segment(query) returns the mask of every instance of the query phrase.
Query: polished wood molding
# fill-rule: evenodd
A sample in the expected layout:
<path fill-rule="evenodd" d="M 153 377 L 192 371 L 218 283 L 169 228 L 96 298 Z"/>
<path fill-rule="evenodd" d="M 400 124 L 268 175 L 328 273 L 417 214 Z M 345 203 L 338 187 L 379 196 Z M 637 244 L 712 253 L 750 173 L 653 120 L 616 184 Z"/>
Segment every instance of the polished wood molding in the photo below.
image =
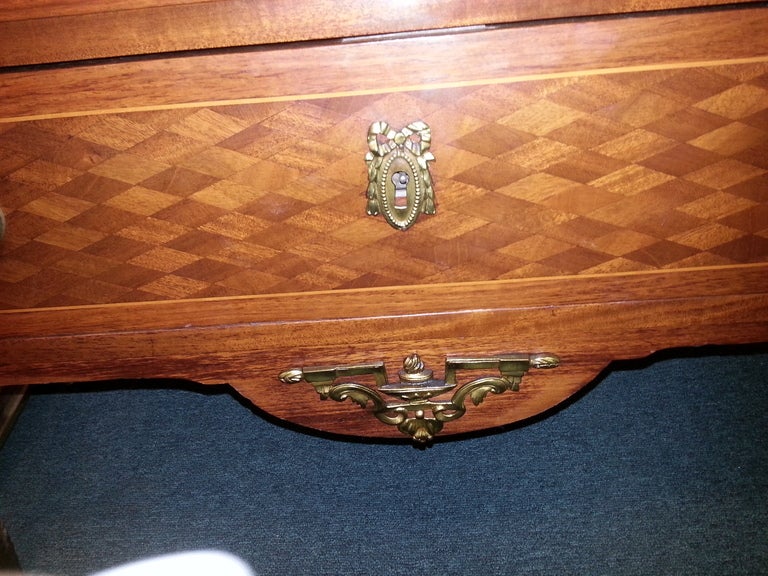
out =
<path fill-rule="evenodd" d="M 13 66 L 134 55 L 279 43 L 436 29 L 447 27 L 462 27 L 558 18 L 711 6 L 721 4 L 718 0 L 579 0 L 518 0 L 514 2 L 429 0 L 408 3 L 407 7 L 359 0 L 345 2 L 341 11 L 336 0 L 275 0 L 257 2 L 246 0 L 164 0 L 156 2 L 145 0 L 119 0 L 106 3 L 93 0 L 47 0 L 33 3 L 13 0 L 0 6 L 0 66 Z M 743 0 L 747 4 L 758 0 Z"/>
<path fill-rule="evenodd" d="M 229 383 L 240 395 L 274 416 L 308 428 L 362 436 L 400 436 L 351 403 L 320 402 L 311 386 L 283 385 L 276 378 L 281 371 L 296 366 L 360 363 L 384 360 L 393 374 L 406 354 L 418 351 L 427 365 L 439 371 L 447 355 L 463 354 L 481 356 L 515 352 L 554 352 L 563 362 L 556 370 L 540 371 L 525 377 L 519 392 L 494 396 L 443 431 L 441 435 L 484 429 L 526 419 L 556 406 L 591 381 L 613 360 L 642 357 L 664 348 L 768 341 L 768 264 L 744 266 L 643 273 L 343 291 L 236 298 L 5 311 L 0 312 L 0 386 L 62 382 L 95 382 L 115 379 L 180 378 L 207 384 Z"/>
<path fill-rule="evenodd" d="M 84 66 L 8 72 L 0 76 L 0 122 L 105 113 L 363 95 L 498 83 L 512 83 L 539 79 L 766 61 L 768 57 L 768 10 L 757 8 L 718 12 L 655 15 L 647 17 L 603 20 L 494 29 L 473 32 L 350 43 L 327 43 L 256 49 L 242 52 L 149 60 L 133 60 Z"/>

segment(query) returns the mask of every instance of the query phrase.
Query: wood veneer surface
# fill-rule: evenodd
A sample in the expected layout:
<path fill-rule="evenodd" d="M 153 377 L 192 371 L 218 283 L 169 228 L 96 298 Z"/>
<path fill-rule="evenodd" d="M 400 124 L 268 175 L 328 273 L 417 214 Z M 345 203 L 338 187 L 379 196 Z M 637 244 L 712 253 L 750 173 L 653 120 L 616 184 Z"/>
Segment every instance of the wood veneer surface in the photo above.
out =
<path fill-rule="evenodd" d="M 317 0 L 271 0 L 267 3 L 239 0 L 164 0 L 155 3 L 144 0 L 122 0 L 106 3 L 101 1 L 43 0 L 28 2 L 13 0 L 0 6 L 0 66 L 24 65 L 141 54 L 148 54 L 346 37 L 516 22 L 531 20 L 709 6 L 721 4 L 720 0 L 616 0 L 609 2 L 598 0 L 518 0 L 514 2 L 430 0 L 403 4 L 388 2 Z M 748 4 L 757 0 L 746 0 L 740 4 Z"/>
<path fill-rule="evenodd" d="M 241 52 L 107 63 L 9 72 L 0 75 L 0 122 L 134 110 L 155 110 L 159 108 L 198 107 L 202 104 L 248 103 L 349 96 L 499 83 L 633 71 L 669 69 L 765 60 L 768 55 L 768 8 L 735 10 L 536 25 L 429 36 L 360 42 L 257 48 Z"/>
<path fill-rule="evenodd" d="M 404 354 L 417 351 L 438 374 L 447 355 L 495 355 L 507 352 L 554 352 L 563 360 L 562 367 L 525 376 L 520 393 L 494 396 L 444 433 L 470 431 L 522 420 L 554 406 L 582 387 L 612 360 L 640 356 L 665 347 L 768 341 L 766 174 L 768 10 L 740 10 L 573 22 L 412 38 L 274 47 L 233 53 L 9 71 L 0 76 L 0 201 L 8 215 L 8 233 L 0 251 L 0 386 L 125 378 L 187 378 L 207 384 L 226 383 L 271 414 L 308 427 L 360 435 L 399 436 L 354 405 L 318 401 L 312 386 L 280 385 L 276 374 L 290 367 L 385 360 L 392 376 Z M 438 213 L 403 234 L 363 214 L 365 129 L 375 119 L 401 124 L 425 118 L 433 127 Z"/>
<path fill-rule="evenodd" d="M 755 63 L 568 77 L 504 84 L 305 101 L 261 103 L 37 120 L 0 125 L 0 202 L 7 216 L 7 235 L 0 248 L 0 306 L 21 308 L 370 287 L 747 264 L 768 259 L 768 61 Z M 432 125 L 437 213 L 403 233 L 365 214 L 367 127 L 377 117 L 401 126 L 418 117 Z"/>
<path fill-rule="evenodd" d="M 178 302 L 159 302 L 75 308 L 0 312 L 0 386 L 12 384 L 167 377 L 189 379 L 206 384 L 229 383 L 246 398 L 273 415 L 305 426 L 346 434 L 399 437 L 398 433 L 352 403 L 320 402 L 310 384 L 285 385 L 276 380 L 280 371 L 297 366 L 334 365 L 386 361 L 392 379 L 404 355 L 417 351 L 439 377 L 447 355 L 494 355 L 506 352 L 552 352 L 560 355 L 562 366 L 549 371 L 535 371 L 524 378 L 520 392 L 494 396 L 445 429 L 444 435 L 486 428 L 527 418 L 560 403 L 589 382 L 612 360 L 643 356 L 659 349 L 678 346 L 768 341 L 768 295 L 765 283 L 768 264 L 754 266 L 621 275 L 522 280 L 466 285 L 382 289 Z"/>

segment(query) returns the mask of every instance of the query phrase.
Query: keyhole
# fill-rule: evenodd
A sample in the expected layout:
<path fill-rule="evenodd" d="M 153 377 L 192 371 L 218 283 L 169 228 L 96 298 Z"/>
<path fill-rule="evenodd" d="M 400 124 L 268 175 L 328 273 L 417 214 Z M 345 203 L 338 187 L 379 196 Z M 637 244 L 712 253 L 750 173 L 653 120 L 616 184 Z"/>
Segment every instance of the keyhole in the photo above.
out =
<path fill-rule="evenodd" d="M 394 207 L 398 209 L 404 209 L 408 207 L 407 192 L 407 185 L 410 179 L 408 173 L 401 171 L 394 173 L 391 179 L 395 186 L 394 203 Z"/>

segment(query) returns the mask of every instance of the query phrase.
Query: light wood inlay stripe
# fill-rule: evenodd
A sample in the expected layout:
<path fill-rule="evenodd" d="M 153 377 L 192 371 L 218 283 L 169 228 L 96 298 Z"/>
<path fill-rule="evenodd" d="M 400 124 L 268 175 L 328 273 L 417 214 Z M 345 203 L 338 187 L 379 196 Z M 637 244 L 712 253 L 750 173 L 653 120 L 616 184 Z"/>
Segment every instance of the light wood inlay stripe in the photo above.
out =
<path fill-rule="evenodd" d="M 353 43 L 338 43 L 252 50 L 247 52 L 123 62 L 71 68 L 61 68 L 0 74 L 0 117 L 8 121 L 55 115 L 91 114 L 95 111 L 140 110 L 211 103 L 276 101 L 413 90 L 417 87 L 473 86 L 481 83 L 520 81 L 552 75 L 593 74 L 677 66 L 729 63 L 768 58 L 768 10 L 758 9 L 683 15 L 672 15 L 484 30 L 479 32 Z"/>
<path fill-rule="evenodd" d="M 470 88 L 479 86 L 512 84 L 524 82 L 630 73 L 688 69 L 692 68 L 764 63 L 768 61 L 768 55 L 759 57 L 660 64 L 651 65 L 591 69 L 582 71 L 521 75 L 507 77 L 475 80 L 412 85 L 399 85 L 361 90 L 338 91 L 325 93 L 309 93 L 234 99 L 212 100 L 159 105 L 137 106 L 122 108 L 108 108 L 0 118 L 0 123 L 6 123 L 124 113 L 190 109 L 195 108 L 208 108 L 241 105 L 320 100 L 335 98 L 370 96 L 382 94 L 399 93 L 456 88 Z"/>

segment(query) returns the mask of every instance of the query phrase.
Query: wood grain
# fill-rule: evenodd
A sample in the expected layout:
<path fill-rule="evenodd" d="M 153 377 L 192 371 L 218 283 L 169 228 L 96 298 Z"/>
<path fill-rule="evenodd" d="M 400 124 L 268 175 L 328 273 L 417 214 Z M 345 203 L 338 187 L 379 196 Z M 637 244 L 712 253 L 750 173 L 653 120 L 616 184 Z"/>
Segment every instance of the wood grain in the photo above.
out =
<path fill-rule="evenodd" d="M 150 303 L 0 313 L 0 385 L 106 380 L 117 378 L 184 378 L 207 384 L 228 383 L 250 401 L 275 416 L 310 428 L 364 436 L 398 436 L 397 431 L 390 430 L 354 405 L 320 402 L 311 386 L 279 384 L 277 373 L 290 367 L 386 361 L 392 372 L 407 353 L 418 352 L 439 374 L 446 355 L 493 355 L 508 352 L 553 352 L 561 356 L 563 366 L 551 371 L 532 373 L 524 379 L 520 393 L 495 396 L 444 431 L 448 434 L 492 427 L 525 419 L 560 403 L 590 381 L 612 360 L 643 356 L 661 348 L 768 341 L 768 264 L 749 267 L 577 278 L 559 278 L 449 286 L 415 287 L 404 290 L 367 290 L 188 302 Z"/>
<path fill-rule="evenodd" d="M 408 3 L 407 8 L 400 8 L 396 5 L 357 0 L 340 3 L 335 0 L 271 0 L 267 3 L 242 0 L 165 0 L 158 2 L 143 0 L 122 0 L 107 3 L 94 1 L 50 0 L 32 3 L 15 0 L 0 7 L 0 66 L 13 66 L 119 56 L 277 43 L 515 22 L 531 20 L 717 5 L 718 0 L 617 0 L 610 3 L 598 0 L 547 1 L 519 0 L 514 2 L 435 0 Z"/>
<path fill-rule="evenodd" d="M 405 355 L 416 351 L 440 376 L 446 355 L 478 356 L 545 351 L 560 355 L 562 366 L 526 375 L 519 392 L 493 396 L 444 431 L 450 434 L 509 424 L 549 410 L 583 387 L 613 360 L 640 357 L 662 348 L 768 341 L 767 211 L 768 10 L 761 7 L 549 22 L 428 35 L 329 41 L 336 36 L 487 23 L 594 12 L 598 2 L 425 3 L 406 19 L 376 12 L 370 3 L 350 2 L 357 11 L 319 20 L 308 17 L 308 8 L 329 7 L 328 1 L 255 3 L 226 2 L 115 5 L 108 17 L 55 0 L 44 1 L 63 18 L 6 18 L 0 25 L 13 64 L 26 50 L 34 61 L 104 56 L 104 36 L 80 34 L 99 25 L 121 53 L 220 47 L 230 8 L 240 16 L 227 45 L 264 44 L 242 50 L 7 70 L 0 74 L 0 201 L 9 213 L 9 232 L 2 246 L 2 300 L 19 310 L 0 310 L 0 386 L 172 377 L 229 386 L 275 417 L 314 429 L 364 436 L 400 436 L 355 405 L 319 401 L 311 385 L 281 385 L 276 374 L 291 367 L 386 361 L 392 376 Z M 417 236 L 380 234 L 376 221 L 356 222 L 354 202 L 335 202 L 331 190 L 357 194 L 362 167 L 354 135 L 373 120 L 409 121 L 423 114 L 444 133 L 436 173 L 447 191 L 440 218 L 418 223 Z M 384 261 L 403 287 L 369 273 L 349 278 L 348 262 Z M 389 249 L 372 257 L 365 245 L 354 254 L 327 230 L 346 231 L 345 226 L 357 228 L 350 237 Z M 674 7 L 679 2 L 613 2 L 619 11 Z M 259 268 L 272 255 L 269 271 L 285 275 L 280 291 Z M 130 49 L 106 22 L 122 24 Z M 53 46 L 66 23 L 71 42 Z M 310 259 L 323 263 L 309 276 L 303 266 Z M 199 26 L 203 14 L 216 17 Z"/>
<path fill-rule="evenodd" d="M 768 9 L 744 9 L 726 13 L 675 14 L 649 17 L 492 29 L 478 32 L 375 41 L 298 46 L 290 49 L 264 48 L 229 54 L 217 54 L 7 73 L 0 76 L 0 123 L 27 119 L 139 110 L 323 98 L 485 84 L 521 82 L 539 79 L 652 70 L 768 60 Z"/>
<path fill-rule="evenodd" d="M 768 95 L 768 62 L 572 77 L 470 87 L 306 101 L 225 106 L 37 120 L 10 124 L 0 135 L 0 201 L 9 225 L 0 249 L 0 309 L 287 292 L 746 264 L 768 260 Z M 376 117 L 401 127 L 417 117 L 431 125 L 437 211 L 403 234 L 365 213 L 367 128 Z"/>

